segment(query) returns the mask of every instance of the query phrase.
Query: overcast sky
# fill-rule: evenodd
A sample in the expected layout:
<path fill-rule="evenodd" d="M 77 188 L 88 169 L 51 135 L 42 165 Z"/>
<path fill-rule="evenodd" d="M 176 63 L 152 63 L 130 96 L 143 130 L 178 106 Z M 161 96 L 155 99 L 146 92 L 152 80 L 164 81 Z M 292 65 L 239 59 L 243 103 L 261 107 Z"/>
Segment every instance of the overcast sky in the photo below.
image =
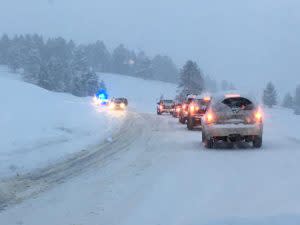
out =
<path fill-rule="evenodd" d="M 203 71 L 218 79 L 232 80 L 241 87 L 252 87 L 260 82 L 264 84 L 269 80 L 273 80 L 280 88 L 287 89 L 293 87 L 300 82 L 300 0 L 294 0 L 139 0 L 0 0 L 0 32 L 11 34 L 32 33 L 34 32 L 48 36 L 61 36 L 74 39 L 77 43 L 87 43 L 98 39 L 102 40 L 111 48 L 122 42 L 131 49 L 142 49 L 151 55 L 158 53 L 170 55 L 180 67 L 188 59 L 192 59 L 198 62 Z"/>

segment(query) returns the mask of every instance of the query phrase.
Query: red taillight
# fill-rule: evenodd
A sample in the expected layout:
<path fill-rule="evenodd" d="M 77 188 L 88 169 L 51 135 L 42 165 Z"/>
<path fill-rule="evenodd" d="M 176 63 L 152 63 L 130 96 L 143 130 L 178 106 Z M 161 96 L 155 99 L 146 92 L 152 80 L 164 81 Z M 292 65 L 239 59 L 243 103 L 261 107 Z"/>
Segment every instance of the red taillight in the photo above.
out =
<path fill-rule="evenodd" d="M 259 111 L 257 111 L 254 116 L 255 117 L 255 121 L 260 123 L 261 121 L 262 123 L 262 117 L 263 119 L 262 113 Z"/>
<path fill-rule="evenodd" d="M 190 106 L 190 111 L 193 112 L 195 111 L 195 106 L 193 105 Z"/>
<path fill-rule="evenodd" d="M 211 124 L 209 123 L 214 123 L 216 121 L 216 117 L 213 112 L 207 112 L 205 116 L 205 119 L 206 123 Z"/>
<path fill-rule="evenodd" d="M 199 106 L 197 105 L 191 104 L 189 107 L 190 112 L 193 113 L 198 111 L 199 110 Z"/>
<path fill-rule="evenodd" d="M 246 122 L 250 124 L 258 123 L 262 123 L 263 119 L 263 114 L 261 110 L 259 110 L 255 112 L 250 117 L 246 118 Z"/>
<path fill-rule="evenodd" d="M 177 107 L 176 110 L 178 112 L 180 112 L 180 107 Z"/>
<path fill-rule="evenodd" d="M 163 105 L 161 105 L 159 106 L 160 110 L 163 110 L 164 106 L 163 108 Z"/>
<path fill-rule="evenodd" d="M 186 109 L 187 105 L 185 104 L 183 104 L 182 107 L 183 110 Z"/>

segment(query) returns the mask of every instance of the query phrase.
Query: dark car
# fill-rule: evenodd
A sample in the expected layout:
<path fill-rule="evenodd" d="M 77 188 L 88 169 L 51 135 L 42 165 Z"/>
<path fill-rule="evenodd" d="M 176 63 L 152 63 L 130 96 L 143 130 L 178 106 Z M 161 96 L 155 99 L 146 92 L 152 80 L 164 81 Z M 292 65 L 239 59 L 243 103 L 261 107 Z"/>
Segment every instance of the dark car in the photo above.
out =
<path fill-rule="evenodd" d="M 122 97 L 123 98 L 114 98 L 110 101 L 108 105 L 109 109 L 120 110 L 124 110 L 126 109 L 128 105 L 128 101 L 127 99 Z"/>
<path fill-rule="evenodd" d="M 167 100 L 160 100 L 157 104 L 157 115 L 161 115 L 163 113 L 171 113 L 173 108 L 174 102 L 173 100 L 169 100 L 165 99 Z"/>
<path fill-rule="evenodd" d="M 195 99 L 189 104 L 188 110 L 187 127 L 189 130 L 193 130 L 195 126 L 201 126 L 201 120 L 206 111 L 211 99 L 209 98 L 211 97 L 203 97 L 205 98 Z"/>
<path fill-rule="evenodd" d="M 182 109 L 182 103 L 178 103 L 174 104 L 174 107 L 172 115 L 173 117 L 178 118 Z"/>
<path fill-rule="evenodd" d="M 186 102 L 185 100 L 182 104 L 182 105 L 179 115 L 179 122 L 183 124 L 185 124 L 187 120 L 188 116 L 188 110 L 189 104 L 197 97 L 194 95 L 191 95 L 187 96 Z"/>

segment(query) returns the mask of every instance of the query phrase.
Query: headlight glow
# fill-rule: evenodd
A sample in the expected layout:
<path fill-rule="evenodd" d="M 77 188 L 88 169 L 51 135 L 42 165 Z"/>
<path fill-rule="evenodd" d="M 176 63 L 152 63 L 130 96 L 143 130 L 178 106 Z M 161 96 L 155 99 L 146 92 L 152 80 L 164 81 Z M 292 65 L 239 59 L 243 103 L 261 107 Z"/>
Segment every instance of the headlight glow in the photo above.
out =
<path fill-rule="evenodd" d="M 115 107 L 115 102 L 114 104 L 113 102 L 109 104 L 109 108 L 112 109 Z"/>

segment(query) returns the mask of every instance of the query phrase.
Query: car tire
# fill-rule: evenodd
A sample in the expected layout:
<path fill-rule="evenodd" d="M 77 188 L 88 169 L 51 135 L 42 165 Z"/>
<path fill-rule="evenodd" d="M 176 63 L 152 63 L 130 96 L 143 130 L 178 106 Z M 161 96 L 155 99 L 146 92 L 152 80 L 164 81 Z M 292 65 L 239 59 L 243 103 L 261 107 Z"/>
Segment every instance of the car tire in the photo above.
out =
<path fill-rule="evenodd" d="M 205 134 L 202 130 L 202 143 L 204 143 L 206 139 Z"/>
<path fill-rule="evenodd" d="M 162 113 L 159 111 L 157 111 L 157 115 L 161 115 Z"/>
<path fill-rule="evenodd" d="M 194 122 L 192 118 L 188 118 L 187 123 L 187 129 L 189 130 L 193 130 L 194 128 Z"/>
<path fill-rule="evenodd" d="M 179 120 L 179 121 L 181 124 L 185 124 L 185 122 L 184 118 L 180 117 Z"/>
<path fill-rule="evenodd" d="M 206 139 L 204 143 L 204 146 L 208 149 L 212 149 L 214 144 L 213 139 Z"/>
<path fill-rule="evenodd" d="M 202 142 L 204 143 L 204 147 L 208 149 L 212 149 L 214 147 L 214 143 L 213 138 L 206 139 L 208 138 L 206 136 L 203 132 L 202 135 Z"/>
<path fill-rule="evenodd" d="M 261 148 L 262 144 L 262 137 L 260 136 L 255 136 L 253 142 L 253 147 L 256 148 Z"/>

